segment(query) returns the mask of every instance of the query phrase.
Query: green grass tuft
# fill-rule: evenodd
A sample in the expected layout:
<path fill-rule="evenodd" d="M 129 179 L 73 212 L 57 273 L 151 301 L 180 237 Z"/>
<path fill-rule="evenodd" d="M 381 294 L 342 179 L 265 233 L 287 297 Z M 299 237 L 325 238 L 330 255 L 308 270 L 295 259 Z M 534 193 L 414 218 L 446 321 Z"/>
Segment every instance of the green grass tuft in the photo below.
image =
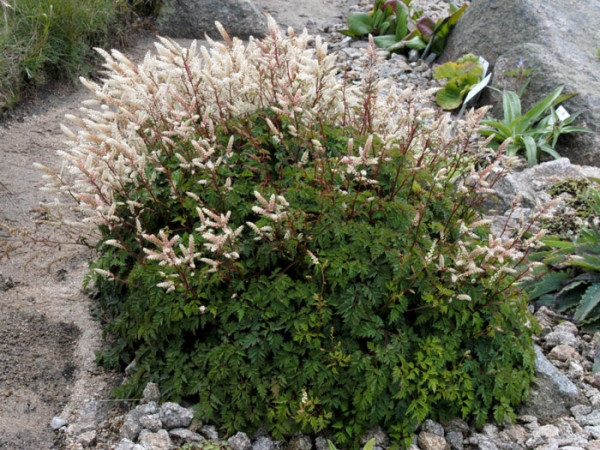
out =
<path fill-rule="evenodd" d="M 123 35 L 127 19 L 133 17 L 132 12 L 142 4 L 146 6 L 149 1 L 107 0 L 0 0 L 1 14 L 0 21 L 0 111 L 19 100 L 23 89 L 28 85 L 38 85 L 52 79 L 73 81 L 80 75 L 91 69 L 94 59 L 93 47 L 114 44 L 116 39 Z"/>

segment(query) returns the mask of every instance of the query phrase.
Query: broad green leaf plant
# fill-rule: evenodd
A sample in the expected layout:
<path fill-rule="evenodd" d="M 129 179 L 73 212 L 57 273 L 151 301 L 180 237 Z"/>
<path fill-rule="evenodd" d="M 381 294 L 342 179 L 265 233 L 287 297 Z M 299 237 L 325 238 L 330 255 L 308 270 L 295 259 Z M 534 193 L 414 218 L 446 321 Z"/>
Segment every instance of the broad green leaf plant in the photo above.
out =
<path fill-rule="evenodd" d="M 436 103 L 445 110 L 452 110 L 461 106 L 464 98 L 472 87 L 479 83 L 483 74 L 483 68 L 479 61 L 478 57 L 472 54 L 468 54 L 458 59 L 456 62 L 448 62 L 438 67 L 434 71 L 434 79 L 447 79 L 446 84 L 436 93 Z"/>
<path fill-rule="evenodd" d="M 376 46 L 387 49 L 391 52 L 396 51 L 406 51 L 410 49 L 421 50 L 429 49 L 433 53 L 438 54 L 442 52 L 451 29 L 457 22 L 466 8 L 466 4 L 459 8 L 451 5 L 450 15 L 436 21 L 411 7 L 411 0 L 376 0 L 370 13 L 355 12 L 348 15 L 348 29 L 340 30 L 342 34 L 358 38 L 373 35 Z"/>
<path fill-rule="evenodd" d="M 526 158 L 530 167 L 540 162 L 542 153 L 545 153 L 557 159 L 561 156 L 554 150 L 560 135 L 575 132 L 592 132 L 585 128 L 571 125 L 580 113 L 571 114 L 562 121 L 559 117 L 555 109 L 560 103 L 578 94 L 569 94 L 561 95 L 564 87 L 558 87 L 524 114 L 522 110 L 520 97 L 516 92 L 507 90 L 502 94 L 503 120 L 488 119 L 481 122 L 485 127 L 480 130 L 481 135 L 492 136 L 491 146 L 496 149 L 506 140 L 511 139 L 505 148 L 508 156 L 523 154 Z"/>

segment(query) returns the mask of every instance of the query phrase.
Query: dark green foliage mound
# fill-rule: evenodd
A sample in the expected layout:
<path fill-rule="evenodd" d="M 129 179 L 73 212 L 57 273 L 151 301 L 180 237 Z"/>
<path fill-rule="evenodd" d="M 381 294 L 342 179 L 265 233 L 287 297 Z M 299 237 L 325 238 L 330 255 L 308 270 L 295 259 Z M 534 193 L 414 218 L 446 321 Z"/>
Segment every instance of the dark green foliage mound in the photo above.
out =
<path fill-rule="evenodd" d="M 116 339 L 113 349 L 104 356 L 106 361 L 126 363 L 135 356 L 138 371 L 118 395 L 137 395 L 147 380 L 158 382 L 166 398 L 194 398 L 201 418 L 219 423 L 226 433 L 252 429 L 264 422 L 276 437 L 333 427 L 339 442 L 355 439 L 371 427 L 382 424 L 396 439 L 411 435 L 415 425 L 429 415 L 449 418 L 473 412 L 482 422 L 493 409 L 500 417 L 511 412 L 510 405 L 523 401 L 531 374 L 531 333 L 525 327 L 525 299 L 517 297 L 506 282 L 497 285 L 482 277 L 461 287 L 473 300 L 451 300 L 457 293 L 447 275 L 433 265 L 425 267 L 425 258 L 444 228 L 448 236 L 444 246 L 432 255 L 449 255 L 458 238 L 458 220 L 473 213 L 463 205 L 456 211 L 452 184 L 430 199 L 434 176 L 428 169 L 412 173 L 403 155 L 379 169 L 380 187 L 348 195 L 324 189 L 322 178 L 314 163 L 298 168 L 298 157 L 305 149 L 299 141 L 286 134 L 283 145 L 271 144 L 268 129 L 260 113 L 230 126 L 252 129 L 253 139 L 240 139 L 229 167 L 218 171 L 218 177 L 235 179 L 234 189 L 224 194 L 199 186 L 196 179 L 178 171 L 176 158 L 166 158 L 163 164 L 172 168 L 181 192 L 194 192 L 211 211 L 232 211 L 230 223 L 255 222 L 259 228 L 271 222 L 252 211 L 255 189 L 270 194 L 283 193 L 289 204 L 290 221 L 274 232 L 274 240 L 255 240 L 255 233 L 246 228 L 239 248 L 240 259 L 219 273 L 208 274 L 206 267 L 189 279 L 190 289 L 167 292 L 156 287 L 163 268 L 145 261 L 132 262 L 124 249 L 104 250 L 97 265 L 128 281 L 128 285 L 119 284 L 116 300 L 105 305 L 111 321 L 107 329 Z M 200 225 L 194 199 L 169 199 L 170 187 L 165 175 L 157 176 L 154 194 L 170 202 L 168 210 L 149 197 L 135 199 L 148 202 L 147 230 L 153 234 L 166 229 L 185 234 L 182 224 Z M 328 157 L 341 157 L 351 130 L 325 129 Z M 413 224 L 418 204 L 427 204 L 418 232 Z M 104 231 L 106 239 L 128 234 L 126 226 Z M 112 282 L 100 283 L 101 292 L 113 296 Z M 133 236 L 126 241 L 129 248 L 142 253 Z M 125 207 L 118 213 L 128 224 L 133 220 Z M 318 257 L 319 263 L 312 262 L 309 251 Z"/>
<path fill-rule="evenodd" d="M 406 443 L 418 423 L 429 416 L 441 419 L 473 416 L 480 425 L 492 414 L 497 420 L 513 417 L 512 407 L 525 399 L 533 371 L 533 352 L 525 298 L 514 283 L 528 272 L 519 238 L 509 241 L 490 237 L 487 222 L 479 220 L 479 206 L 498 176 L 492 165 L 480 173 L 474 170 L 484 144 L 476 139 L 477 115 L 472 114 L 452 133 L 446 117 L 431 116 L 415 108 L 419 100 L 391 92 L 384 103 L 371 74 L 358 88 L 344 86 L 318 40 L 316 60 L 301 37 L 282 37 L 271 22 L 272 36 L 244 49 L 239 42 L 215 43 L 200 65 L 194 57 L 165 40 L 159 50 L 160 65 L 150 57 L 137 69 L 121 57 L 118 64 L 107 55 L 107 67 L 113 71 L 104 89 L 88 84 L 105 103 L 119 105 L 119 112 L 89 113 L 99 124 L 76 136 L 68 158 L 76 178 L 61 187 L 79 201 L 80 208 L 100 224 L 99 256 L 92 276 L 100 293 L 99 307 L 111 345 L 100 358 L 108 365 L 122 367 L 136 359 L 134 373 L 117 392 L 118 397 L 138 396 L 147 381 L 157 382 L 165 399 L 194 401 L 200 419 L 215 423 L 225 435 L 240 430 L 251 432 L 263 424 L 275 438 L 330 429 L 341 446 L 352 445 L 372 426 L 382 426 L 396 442 Z"/>

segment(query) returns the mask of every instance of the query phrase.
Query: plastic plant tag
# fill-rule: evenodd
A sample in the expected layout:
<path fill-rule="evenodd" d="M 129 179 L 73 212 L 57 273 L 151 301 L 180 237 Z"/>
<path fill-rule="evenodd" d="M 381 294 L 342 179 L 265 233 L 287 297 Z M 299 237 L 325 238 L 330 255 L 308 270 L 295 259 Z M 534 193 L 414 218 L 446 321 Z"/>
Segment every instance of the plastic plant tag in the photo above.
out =
<path fill-rule="evenodd" d="M 556 113 L 560 121 L 564 121 L 570 117 L 570 113 L 561 105 L 556 109 Z"/>
<path fill-rule="evenodd" d="M 470 101 L 480 94 L 480 93 L 489 83 L 491 79 L 492 74 L 490 73 L 483 79 L 478 83 L 472 87 L 468 94 L 463 102 L 461 109 L 458 115 L 459 119 L 463 114 L 465 109 Z"/>
<path fill-rule="evenodd" d="M 552 115 L 549 119 L 549 123 L 550 125 L 554 125 L 556 118 L 561 122 L 565 120 L 570 117 L 570 115 L 566 109 L 561 105 L 554 111 L 555 115 Z"/>
<path fill-rule="evenodd" d="M 458 117 L 462 117 L 462 115 L 468 103 L 479 95 L 482 90 L 488 85 L 491 79 L 491 73 L 487 74 L 489 66 L 489 62 L 483 57 L 479 56 L 479 63 L 481 64 L 483 71 L 483 79 L 478 83 L 472 87 L 463 101 L 463 104 L 459 113 Z"/>
<path fill-rule="evenodd" d="M 489 66 L 489 62 L 484 58 L 480 56 L 479 57 L 479 63 L 481 64 L 483 71 L 483 75 L 484 77 L 487 73 Z"/>
<path fill-rule="evenodd" d="M 482 80 L 471 88 L 464 101 L 463 104 L 466 104 L 481 92 L 488 84 L 491 78 L 492 73 L 490 73 Z"/>

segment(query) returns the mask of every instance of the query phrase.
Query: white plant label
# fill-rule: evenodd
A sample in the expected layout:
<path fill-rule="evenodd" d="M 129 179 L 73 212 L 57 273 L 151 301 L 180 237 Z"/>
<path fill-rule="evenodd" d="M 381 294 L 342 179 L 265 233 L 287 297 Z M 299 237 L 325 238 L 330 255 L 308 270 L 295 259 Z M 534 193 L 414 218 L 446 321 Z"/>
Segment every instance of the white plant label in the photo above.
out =
<path fill-rule="evenodd" d="M 490 73 L 482 80 L 471 88 L 464 101 L 463 104 L 467 105 L 466 104 L 483 90 L 488 84 L 491 78 L 492 73 Z"/>
<path fill-rule="evenodd" d="M 460 110 L 458 115 L 459 119 L 463 114 L 466 108 L 470 101 L 476 98 L 481 92 L 489 83 L 491 79 L 492 73 L 488 74 L 487 73 L 489 66 L 489 62 L 484 58 L 480 56 L 479 58 L 479 62 L 482 66 L 484 78 L 478 83 L 471 88 L 463 102 Z"/>
<path fill-rule="evenodd" d="M 479 62 L 481 65 L 483 69 L 483 75 L 484 77 L 487 73 L 489 66 L 489 62 L 484 58 L 480 56 L 479 57 Z"/>
<path fill-rule="evenodd" d="M 560 106 L 556 109 L 556 113 L 560 121 L 563 121 L 570 117 L 570 113 L 562 106 Z"/>

